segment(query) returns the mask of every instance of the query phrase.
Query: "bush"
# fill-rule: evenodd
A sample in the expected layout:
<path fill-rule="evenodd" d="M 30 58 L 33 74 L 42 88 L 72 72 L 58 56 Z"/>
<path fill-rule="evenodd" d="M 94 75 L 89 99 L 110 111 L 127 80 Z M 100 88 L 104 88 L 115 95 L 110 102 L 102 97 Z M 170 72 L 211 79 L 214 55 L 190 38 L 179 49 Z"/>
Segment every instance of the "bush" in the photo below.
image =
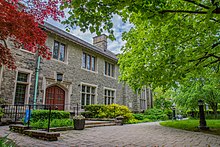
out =
<path fill-rule="evenodd" d="M 138 114 L 133 114 L 134 118 L 138 120 L 143 120 L 145 117 L 145 115 L 140 113 L 136 113 Z"/>
<path fill-rule="evenodd" d="M 145 111 L 145 115 L 148 115 L 145 117 L 151 120 L 167 120 L 168 119 L 168 115 L 163 111 L 160 109 L 152 108 L 154 109 L 149 109 Z"/>
<path fill-rule="evenodd" d="M 40 120 L 48 120 L 48 118 L 49 110 L 33 110 L 31 113 L 31 122 L 38 122 Z M 56 110 L 52 110 L 51 113 L 51 120 L 56 119 L 69 119 L 70 117 L 70 112 Z"/>
<path fill-rule="evenodd" d="M 85 110 L 86 112 L 81 114 L 83 115 L 83 114 L 88 116 L 88 115 L 92 118 L 116 118 L 118 116 L 123 116 L 126 122 L 127 121 L 130 119 L 134 118 L 131 112 L 128 108 L 127 106 L 120 105 L 116 104 L 112 104 L 110 105 L 91 105 L 85 106 Z"/>
<path fill-rule="evenodd" d="M 51 128 L 56 127 L 72 126 L 73 126 L 73 121 L 69 119 L 53 119 L 52 121 L 51 119 L 50 126 Z M 34 122 L 30 122 L 31 127 L 33 127 L 39 129 L 47 129 L 48 127 L 48 120 L 44 119 L 46 120 L 41 120 Z"/>

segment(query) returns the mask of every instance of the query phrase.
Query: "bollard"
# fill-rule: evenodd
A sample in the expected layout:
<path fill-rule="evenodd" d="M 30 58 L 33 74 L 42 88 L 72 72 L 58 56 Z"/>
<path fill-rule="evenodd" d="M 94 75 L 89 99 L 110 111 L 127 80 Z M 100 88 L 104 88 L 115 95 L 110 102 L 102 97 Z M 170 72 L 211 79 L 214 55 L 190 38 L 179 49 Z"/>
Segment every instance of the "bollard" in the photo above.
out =
<path fill-rule="evenodd" d="M 48 128 L 47 130 L 49 133 L 50 129 L 50 123 L 51 111 L 51 104 L 49 108 L 48 123 Z"/>

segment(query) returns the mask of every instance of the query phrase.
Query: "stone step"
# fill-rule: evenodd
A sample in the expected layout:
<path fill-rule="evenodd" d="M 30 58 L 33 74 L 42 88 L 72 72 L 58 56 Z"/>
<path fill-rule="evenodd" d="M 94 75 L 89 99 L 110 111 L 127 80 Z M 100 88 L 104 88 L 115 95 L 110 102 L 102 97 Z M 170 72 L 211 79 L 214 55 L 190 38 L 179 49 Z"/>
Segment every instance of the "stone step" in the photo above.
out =
<path fill-rule="evenodd" d="M 88 124 L 90 125 L 86 124 L 85 127 L 86 128 L 98 127 L 109 126 L 115 126 L 116 124 L 117 123 L 110 122 L 109 123 L 105 123 L 93 124 Z"/>

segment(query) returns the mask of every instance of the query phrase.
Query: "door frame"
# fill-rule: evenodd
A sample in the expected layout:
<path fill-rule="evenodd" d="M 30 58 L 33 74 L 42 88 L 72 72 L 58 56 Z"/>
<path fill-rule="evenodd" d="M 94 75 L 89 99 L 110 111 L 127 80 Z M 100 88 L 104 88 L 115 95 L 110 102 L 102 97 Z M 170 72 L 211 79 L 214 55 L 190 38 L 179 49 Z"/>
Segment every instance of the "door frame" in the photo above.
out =
<path fill-rule="evenodd" d="M 69 97 L 69 93 L 67 89 L 63 86 L 59 84 L 55 83 L 55 84 L 48 85 L 45 89 L 44 92 L 43 104 L 46 104 L 46 92 L 47 88 L 49 88 L 55 86 L 56 86 L 62 89 L 63 91 L 64 89 L 65 95 L 64 99 L 65 97 L 64 104 L 64 111 L 69 110 L 69 107 L 71 106 L 68 105 L 70 101 Z"/>

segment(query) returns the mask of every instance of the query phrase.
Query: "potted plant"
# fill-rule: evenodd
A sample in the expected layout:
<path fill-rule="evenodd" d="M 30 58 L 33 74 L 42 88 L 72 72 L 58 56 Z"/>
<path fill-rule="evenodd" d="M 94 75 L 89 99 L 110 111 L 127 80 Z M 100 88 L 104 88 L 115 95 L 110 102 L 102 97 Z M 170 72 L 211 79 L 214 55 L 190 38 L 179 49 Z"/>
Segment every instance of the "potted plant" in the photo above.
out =
<path fill-rule="evenodd" d="M 81 115 L 78 115 L 73 117 L 74 125 L 74 129 L 77 130 L 83 130 L 85 126 L 85 117 Z"/>

